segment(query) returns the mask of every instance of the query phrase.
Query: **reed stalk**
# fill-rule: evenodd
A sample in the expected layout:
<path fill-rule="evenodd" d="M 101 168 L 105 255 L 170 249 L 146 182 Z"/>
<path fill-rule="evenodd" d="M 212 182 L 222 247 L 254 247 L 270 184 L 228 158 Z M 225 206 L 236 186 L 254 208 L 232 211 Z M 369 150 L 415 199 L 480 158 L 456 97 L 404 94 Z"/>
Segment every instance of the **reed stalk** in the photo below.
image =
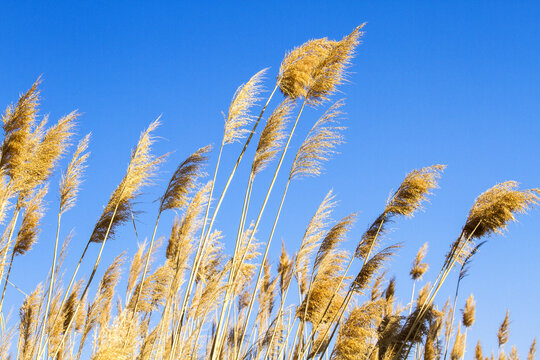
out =
<path fill-rule="evenodd" d="M 213 225 L 226 193 L 239 165 L 262 117 L 266 109 L 279 85 L 279 83 L 277 83 L 274 88 L 262 109 L 252 129 L 249 134 L 245 143 L 230 173 L 224 188 L 222 191 L 210 221 L 206 235 L 201 234 L 201 239 L 199 243 L 190 275 L 180 310 L 180 321 L 177 329 L 182 326 L 185 315 L 187 304 L 192 288 L 196 272 L 197 274 L 201 261 L 201 254 L 204 253 L 206 244 L 212 229 Z M 206 221 L 209 207 L 207 210 L 203 224 L 206 224 Z M 211 191 L 213 191 L 214 182 L 213 182 Z M 172 351 L 170 358 L 175 354 Z M 217 165 L 215 173 L 217 175 Z M 177 333 L 178 329 L 174 332 Z"/>

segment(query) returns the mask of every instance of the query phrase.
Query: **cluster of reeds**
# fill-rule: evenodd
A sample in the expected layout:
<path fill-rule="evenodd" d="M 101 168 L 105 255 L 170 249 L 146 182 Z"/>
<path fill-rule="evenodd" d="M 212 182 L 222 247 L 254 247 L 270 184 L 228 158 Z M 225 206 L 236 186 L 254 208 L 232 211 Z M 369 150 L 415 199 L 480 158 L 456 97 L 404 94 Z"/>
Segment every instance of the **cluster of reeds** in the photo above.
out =
<path fill-rule="evenodd" d="M 165 157 L 152 154 L 159 119 L 149 124 L 133 150 L 127 170 L 106 204 L 74 269 L 62 268 L 69 239 L 60 243 L 61 216 L 75 205 L 88 156 L 89 135 L 78 143 L 60 181 L 53 256 L 47 277 L 25 299 L 19 310 L 19 320 L 6 318 L 2 302 L 15 289 L 9 274 L 17 259 L 30 251 L 38 236 L 49 179 L 72 141 L 77 112 L 68 114 L 50 127 L 38 115 L 40 79 L 3 114 L 4 137 L 0 150 L 0 213 L 4 228 L 0 244 L 1 301 L 0 358 L 39 359 L 311 359 L 463 359 L 468 329 L 475 321 L 475 303 L 471 294 L 463 308 L 461 321 L 455 322 L 459 286 L 474 256 L 489 234 L 502 232 L 516 214 L 525 212 L 539 200 L 539 190 L 519 190 L 515 182 L 500 183 L 477 197 L 458 236 L 451 246 L 434 281 L 414 291 L 429 267 L 424 261 L 427 244 L 421 247 L 409 272 L 413 283 L 410 303 L 402 307 L 395 297 L 395 281 L 386 277 L 387 262 L 402 247 L 383 237 L 389 223 L 401 217 L 411 217 L 425 204 L 445 167 L 438 164 L 409 172 L 350 253 L 343 245 L 358 216 L 354 213 L 336 221 L 331 219 L 336 200 L 331 190 L 322 200 L 308 224 L 296 252 L 272 241 L 290 185 L 299 178 L 317 176 L 343 139 L 340 119 L 344 102 L 330 100 L 346 78 L 346 72 L 362 34 L 362 25 L 339 41 L 316 38 L 286 53 L 273 89 L 261 106 L 265 69 L 237 89 L 227 113 L 212 180 L 204 180 L 211 147 L 202 147 L 177 166 L 157 203 L 155 223 L 149 242 L 143 242 L 130 259 L 122 253 L 107 267 L 101 279 L 95 279 L 108 242 L 124 223 L 134 221 L 135 201 L 144 187 L 155 183 L 154 177 Z M 258 133 L 258 141 L 247 181 L 235 239 L 227 256 L 221 231 L 214 224 L 239 165 Z M 305 107 L 325 108 L 290 162 L 286 162 L 291 141 Z M 454 268 L 461 268 L 453 302 L 438 308 L 435 302 L 437 294 Z M 515 347 L 508 356 L 503 349 L 508 340 L 509 317 L 508 312 L 498 332 L 499 350 L 490 357 L 518 359 Z M 268 168 L 272 175 L 269 184 L 260 184 L 265 193 L 261 204 L 253 204 L 251 197 L 257 175 Z M 170 234 L 164 243 L 157 238 L 161 215 L 172 210 L 181 215 L 171 225 Z M 279 175 L 286 179 L 276 214 L 264 213 Z M 243 144 L 235 163 L 222 170 L 221 155 L 227 145 L 237 142 Z M 274 266 L 268 257 L 271 246 L 281 246 L 281 253 Z M 126 292 L 117 289 L 123 268 L 127 269 Z M 267 117 L 267 111 L 279 88 L 283 97 Z M 83 276 L 78 272 L 83 261 L 93 265 L 91 272 Z M 259 231 L 262 220 L 272 223 L 269 234 Z M 99 248 L 96 259 L 88 259 L 87 251 L 91 247 Z M 486 359 L 478 342 L 474 359 Z M 527 358 L 534 359 L 534 342 Z"/>

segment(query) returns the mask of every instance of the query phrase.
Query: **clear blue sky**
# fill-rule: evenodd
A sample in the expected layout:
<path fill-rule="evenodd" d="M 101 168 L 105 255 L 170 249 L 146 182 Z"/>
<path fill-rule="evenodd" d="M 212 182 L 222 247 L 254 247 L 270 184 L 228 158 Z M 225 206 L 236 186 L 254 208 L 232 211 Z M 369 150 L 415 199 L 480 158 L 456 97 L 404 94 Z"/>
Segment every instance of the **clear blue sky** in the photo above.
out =
<path fill-rule="evenodd" d="M 160 181 L 141 198 L 140 237 L 149 237 L 156 210 L 151 201 L 159 196 L 173 168 L 198 147 L 220 141 L 223 122 L 220 111 L 225 111 L 236 87 L 260 69 L 271 66 L 267 87 L 271 87 L 284 52 L 314 37 L 340 38 L 364 21 L 366 33 L 351 70 L 350 83 L 340 89 L 347 100 L 346 141 L 322 177 L 293 183 L 276 236 L 274 256 L 282 238 L 293 252 L 307 221 L 326 192 L 333 187 L 340 202 L 335 218 L 359 210 L 359 221 L 350 241 L 352 245 L 385 204 L 388 195 L 411 169 L 439 163 L 448 165 L 438 189 L 422 214 L 395 223 L 387 241 L 406 242 L 389 271 L 397 276 L 397 289 L 404 305 L 408 300 L 411 284 L 407 276 L 412 256 L 424 242 L 430 241 L 428 260 L 432 267 L 425 280 L 432 280 L 451 241 L 455 239 L 476 196 L 499 181 L 516 180 L 525 188 L 540 186 L 539 138 L 540 134 L 540 2 L 531 1 L 375 2 L 292 1 L 255 2 L 49 2 L 3 1 L 0 7 L 0 107 L 5 108 L 41 74 L 44 78 L 42 113 L 50 113 L 52 120 L 76 108 L 81 112 L 80 135 L 93 131 L 88 173 L 77 207 L 65 216 L 62 233 L 76 229 L 66 266 L 77 259 L 107 198 L 121 178 L 140 131 L 161 113 L 163 120 L 157 152 L 175 151 L 160 175 Z M 477 256 L 461 290 L 460 308 L 471 291 L 477 300 L 477 322 L 468 334 L 469 352 L 480 337 L 486 349 L 495 349 L 497 328 L 509 307 L 512 321 L 510 341 L 524 356 L 533 337 L 540 336 L 540 290 L 538 266 L 540 211 L 535 210 L 511 226 L 505 237 L 493 237 Z M 12 280 L 27 292 L 46 275 L 54 237 L 55 215 L 51 210 L 38 245 L 27 256 L 16 259 Z M 244 171 L 234 185 L 216 226 L 227 231 L 226 243 L 230 250 L 239 210 L 238 200 L 246 180 Z M 125 248 L 131 256 L 137 245 L 132 228 L 126 225 L 106 250 L 104 265 Z M 317 115 L 308 111 L 291 146 L 296 149 Z M 238 145 L 226 148 L 224 169 L 228 169 L 239 150 Z M 260 232 L 264 235 L 276 206 L 274 197 Z M 454 291 L 454 278 L 449 280 L 439 302 Z M 161 223 L 158 235 L 168 235 L 171 217 Z M 268 180 L 264 174 L 254 190 L 261 192 Z M 20 303 L 12 288 L 8 308 Z M 56 208 L 55 194 L 49 195 L 50 207 Z M 282 181 L 274 194 L 280 194 Z M 262 200 L 255 195 L 254 205 Z"/>

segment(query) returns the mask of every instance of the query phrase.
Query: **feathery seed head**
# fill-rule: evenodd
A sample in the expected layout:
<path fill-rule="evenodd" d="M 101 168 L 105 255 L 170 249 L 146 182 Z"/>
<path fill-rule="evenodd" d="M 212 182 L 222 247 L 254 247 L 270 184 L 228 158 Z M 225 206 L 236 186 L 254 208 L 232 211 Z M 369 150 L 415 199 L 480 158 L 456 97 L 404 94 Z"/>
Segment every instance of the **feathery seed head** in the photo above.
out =
<path fill-rule="evenodd" d="M 360 271 L 353 282 L 352 286 L 355 291 L 362 291 L 366 289 L 375 273 L 380 270 L 383 265 L 390 257 L 394 255 L 396 250 L 401 246 L 399 245 L 392 245 L 382 250 L 369 259 L 362 267 Z"/>
<path fill-rule="evenodd" d="M 335 149 L 339 144 L 343 143 L 343 137 L 341 133 L 345 128 L 336 125 L 337 119 L 342 113 L 339 109 L 344 105 L 344 101 L 340 100 L 331 106 L 315 124 L 298 150 L 289 175 L 290 180 L 296 177 L 311 176 L 317 176 L 321 174 L 322 170 L 322 162 L 328 160 L 333 153 L 335 153 Z"/>
<path fill-rule="evenodd" d="M 509 336 L 509 311 L 507 310 L 505 317 L 502 323 L 501 324 L 497 335 L 499 347 L 500 347 L 507 343 Z"/>
<path fill-rule="evenodd" d="M 23 255 L 30 250 L 35 242 L 40 231 L 39 223 L 44 214 L 44 209 L 43 200 L 48 190 L 48 186 L 46 185 L 36 192 L 34 196 L 27 202 L 25 212 L 20 229 L 17 236 L 13 250 L 14 255 Z"/>
<path fill-rule="evenodd" d="M 333 249 L 322 260 L 316 275 L 310 288 L 310 293 L 305 296 L 303 301 L 297 309 L 296 316 L 303 320 L 305 312 L 306 320 L 315 324 L 321 322 L 326 323 L 332 320 L 343 302 L 343 292 L 345 284 L 340 282 L 344 268 L 344 264 L 348 257 L 346 252 L 340 251 Z M 332 302 L 323 319 L 323 314 L 331 300 Z"/>
<path fill-rule="evenodd" d="M 42 299 L 43 290 L 40 283 L 33 292 L 25 298 L 24 302 L 19 311 L 20 322 L 19 323 L 19 339 L 20 349 L 19 358 L 24 359 L 32 359 L 34 354 L 35 348 L 36 335 L 35 333 L 39 324 L 39 310 Z"/>
<path fill-rule="evenodd" d="M 79 143 L 67 168 L 66 173 L 62 175 L 60 186 L 60 212 L 63 213 L 73 207 L 77 196 L 82 179 L 82 174 L 86 166 L 86 162 L 90 153 L 86 152 L 91 134 L 87 134 Z"/>
<path fill-rule="evenodd" d="M 75 121 L 79 115 L 75 110 L 69 114 L 61 118 L 56 124 L 46 131 L 41 141 L 37 144 L 26 168 L 27 183 L 26 188 L 31 188 L 47 180 L 51 174 L 60 157 L 65 154 L 70 140 L 73 135 L 73 129 L 75 126 Z"/>
<path fill-rule="evenodd" d="M 252 167 L 252 173 L 256 174 L 264 169 L 268 164 L 275 157 L 282 145 L 283 140 L 286 136 L 285 131 L 289 117 L 295 103 L 286 98 L 274 111 L 270 116 L 261 134 Z"/>
<path fill-rule="evenodd" d="M 484 360 L 483 351 L 482 353 L 482 348 L 480 340 L 479 339 L 475 348 L 475 355 L 474 359 L 477 360 Z"/>
<path fill-rule="evenodd" d="M 465 307 L 463 311 L 462 321 L 464 326 L 468 328 L 472 326 L 475 320 L 475 304 L 474 299 L 472 294 L 471 294 L 466 301 L 466 303 Z"/>
<path fill-rule="evenodd" d="M 373 282 L 372 288 L 371 291 L 371 301 L 374 301 L 380 298 L 383 294 L 382 287 L 382 283 L 386 275 L 386 271 L 383 271 L 377 276 Z"/>
<path fill-rule="evenodd" d="M 437 181 L 445 167 L 444 165 L 435 165 L 418 170 L 414 170 L 408 174 L 385 208 L 385 213 L 395 215 L 412 216 L 416 210 L 420 209 L 422 204 L 427 198 L 431 190 L 437 187 Z"/>
<path fill-rule="evenodd" d="M 414 260 L 410 273 L 412 279 L 415 280 L 421 279 L 422 277 L 428 269 L 429 265 L 426 263 L 422 262 L 426 255 L 428 246 L 428 245 L 427 241 L 420 249 L 417 254 Z"/>
<path fill-rule="evenodd" d="M 137 251 L 133 257 L 132 261 L 131 261 L 128 279 L 127 285 L 127 289 L 126 294 L 130 294 L 140 274 L 142 273 L 145 261 L 144 262 L 145 257 L 146 241 L 142 242 L 144 243 L 138 244 Z"/>
<path fill-rule="evenodd" d="M 152 132 L 161 124 L 157 118 L 141 135 L 139 141 L 132 153 L 131 160 L 126 173 L 124 177 L 111 196 L 100 218 L 96 224 L 90 239 L 91 242 L 99 243 L 103 242 L 107 233 L 109 237 L 113 237 L 116 229 L 119 225 L 130 219 L 134 199 L 138 196 L 141 188 L 150 184 L 152 178 L 155 174 L 159 165 L 164 161 L 164 157 L 155 158 L 151 153 L 151 147 L 155 140 Z"/>
<path fill-rule="evenodd" d="M 312 80 L 306 95 L 312 104 L 318 104 L 326 100 L 336 91 L 336 87 L 342 83 L 345 77 L 345 73 L 350 64 L 350 60 L 353 58 L 356 46 L 359 44 L 359 40 L 363 33 L 361 30 L 365 24 L 362 24 L 354 29 L 352 33 L 346 36 L 331 47 L 325 57 L 314 68 L 312 74 Z"/>
<path fill-rule="evenodd" d="M 4 139 L 1 146 L 0 168 L 7 169 L 9 175 L 13 178 L 15 172 L 19 172 L 17 168 L 24 164 L 27 160 L 29 147 L 32 135 L 32 129 L 35 124 L 39 104 L 40 92 L 38 88 L 41 82 L 39 77 L 29 90 L 19 98 L 17 105 L 12 105 L 7 108 L 5 113 L 2 117 L 3 123 Z"/>
<path fill-rule="evenodd" d="M 535 338 L 532 343 L 528 353 L 528 360 L 533 360 L 535 359 L 536 351 L 536 338 Z"/>
<path fill-rule="evenodd" d="M 193 237 L 196 231 L 201 227 L 202 223 L 201 215 L 209 199 L 209 193 L 212 182 L 210 181 L 195 194 L 191 200 L 180 223 L 175 219 L 166 251 L 166 255 L 169 260 L 172 261 L 172 266 L 179 270 L 188 259 L 192 248 Z"/>
<path fill-rule="evenodd" d="M 281 294 L 283 295 L 288 287 L 292 278 L 293 272 L 293 261 L 290 256 L 286 252 L 284 243 L 282 241 L 282 248 L 279 260 L 278 270 L 279 278 L 279 283 Z"/>
<path fill-rule="evenodd" d="M 326 256 L 336 248 L 338 244 L 344 241 L 346 235 L 350 230 L 356 220 L 356 212 L 347 216 L 334 225 L 328 232 L 324 238 L 319 248 L 315 261 L 314 265 L 314 269 L 316 269 Z"/>
<path fill-rule="evenodd" d="M 395 293 L 396 280 L 394 276 L 389 282 L 385 292 L 385 298 L 386 300 L 390 300 L 394 297 Z"/>
<path fill-rule="evenodd" d="M 310 258 L 325 235 L 325 227 L 327 226 L 332 210 L 336 204 L 334 200 L 335 198 L 331 189 L 322 201 L 314 215 L 311 219 L 304 234 L 301 245 L 295 260 L 295 267 L 294 272 L 300 287 L 300 293 L 305 293 L 310 272 L 309 271 Z"/>
<path fill-rule="evenodd" d="M 519 360 L 519 356 L 518 351 L 515 345 L 513 345 L 511 349 L 511 351 L 509 357 L 510 360 Z"/>
<path fill-rule="evenodd" d="M 382 301 L 370 301 L 365 303 L 360 307 L 354 307 L 347 318 L 339 329 L 338 335 L 331 359 L 348 360 L 352 360 L 360 358 L 368 359 L 368 356 L 371 351 L 373 346 L 372 341 L 377 338 L 377 328 L 383 317 Z"/>
<path fill-rule="evenodd" d="M 225 125 L 223 141 L 224 144 L 229 144 L 242 139 L 250 131 L 244 128 L 252 121 L 252 116 L 249 114 L 250 110 L 256 103 L 259 99 L 259 96 L 262 91 L 262 81 L 267 70 L 268 69 L 263 69 L 256 74 L 246 83 L 240 86 L 235 93 L 225 120 Z"/>
<path fill-rule="evenodd" d="M 508 223 L 515 220 L 515 213 L 524 213 L 532 206 L 539 202 L 540 189 L 521 190 L 517 190 L 518 182 L 510 181 L 496 185 L 485 192 L 478 197 L 470 211 L 465 225 L 463 229 L 463 237 L 479 238 L 492 233 L 502 233 L 502 230 L 506 229 Z"/>
<path fill-rule="evenodd" d="M 459 327 L 456 335 L 454 344 L 451 353 L 451 357 L 450 355 L 451 360 L 459 360 L 463 358 L 465 351 L 465 349 L 466 333 L 461 334 L 461 327 Z"/>
<path fill-rule="evenodd" d="M 208 244 L 198 270 L 197 279 L 196 277 L 197 282 L 201 281 L 206 282 L 211 278 L 216 276 L 214 275 L 219 272 L 224 262 L 223 245 L 221 241 L 223 238 L 221 231 L 215 229 L 210 235 L 208 240 Z"/>
<path fill-rule="evenodd" d="M 313 80 L 312 75 L 313 71 L 323 59 L 327 56 L 329 51 L 337 43 L 324 38 L 309 41 L 287 53 L 281 64 L 278 77 L 278 80 L 281 92 L 286 96 L 294 100 L 298 98 L 306 96 L 309 87 Z"/>
<path fill-rule="evenodd" d="M 430 288 L 431 284 L 429 282 L 423 286 L 419 291 L 417 299 L 417 308 L 423 307 L 426 303 L 428 299 Z"/>
<path fill-rule="evenodd" d="M 355 256 L 360 259 L 365 258 L 375 246 L 379 238 L 386 230 L 385 226 L 386 222 L 392 219 L 393 217 L 402 215 L 407 216 L 413 216 L 414 212 L 422 207 L 422 202 L 426 200 L 431 190 L 437 187 L 437 180 L 445 167 L 442 165 L 435 165 L 418 170 L 414 170 L 407 175 L 396 192 L 392 196 L 388 202 L 384 210 L 370 226 L 364 234 L 355 251 Z"/>
<path fill-rule="evenodd" d="M 188 204 L 188 195 L 195 187 L 196 182 L 199 177 L 203 176 L 202 168 L 208 160 L 207 154 L 211 151 L 211 146 L 209 145 L 199 149 L 178 166 L 169 183 L 164 195 L 161 199 L 160 212 L 170 209 L 180 209 L 184 207 Z"/>

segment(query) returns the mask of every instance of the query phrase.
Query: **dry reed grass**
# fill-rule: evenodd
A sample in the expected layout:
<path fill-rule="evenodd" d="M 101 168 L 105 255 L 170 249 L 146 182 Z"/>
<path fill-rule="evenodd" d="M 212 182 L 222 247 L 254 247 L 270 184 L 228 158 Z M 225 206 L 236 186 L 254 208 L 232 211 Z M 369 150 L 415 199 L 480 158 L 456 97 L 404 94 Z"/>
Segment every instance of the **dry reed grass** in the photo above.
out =
<path fill-rule="evenodd" d="M 212 180 L 204 182 L 211 146 L 202 147 L 178 165 L 160 198 L 151 240 L 140 244 L 129 262 L 125 254 L 118 255 L 106 269 L 95 289 L 90 288 L 107 242 L 129 219 L 136 225 L 134 204 L 143 187 L 155 184 L 155 173 L 166 156 L 155 156 L 152 151 L 159 119 L 150 124 L 133 150 L 126 173 L 109 198 L 74 271 L 62 267 L 70 235 L 58 251 L 61 215 L 75 206 L 88 158 L 89 134 L 80 141 L 60 181 L 57 230 L 49 275 L 22 301 L 18 319 L 9 319 L 2 307 L 5 295 L 14 291 L 8 278 L 16 256 L 30 252 L 39 235 L 49 180 L 72 141 L 77 112 L 69 113 L 47 130 L 47 118 L 39 116 L 40 78 L 14 104 L 9 106 L 2 117 L 4 138 L 0 150 L 0 220 L 6 219 L 0 243 L 0 278 L 4 282 L 0 307 L 0 360 L 15 355 L 20 359 L 302 359 L 427 359 L 464 359 L 467 331 L 475 322 L 475 304 L 472 293 L 466 301 L 457 325 L 454 321 L 460 284 L 486 236 L 503 232 L 518 213 L 525 213 L 539 201 L 539 189 L 519 190 L 516 181 L 496 185 L 476 198 L 458 238 L 452 243 L 438 274 L 415 294 L 415 286 L 421 283 L 430 266 L 425 261 L 428 245 L 424 244 L 416 254 L 409 273 L 412 283 L 411 301 L 404 307 L 398 303 L 395 278 L 388 278 L 388 261 L 406 244 L 387 244 L 387 224 L 402 217 L 412 217 L 428 200 L 444 168 L 443 164 L 410 171 L 359 240 L 352 255 L 344 246 L 358 216 L 356 212 L 337 221 L 330 219 L 337 202 L 330 190 L 312 216 L 294 254 L 288 254 L 289 238 L 282 242 L 276 266 L 268 256 L 289 186 L 298 178 L 318 176 L 343 140 L 342 100 L 330 105 L 308 133 L 294 157 L 268 239 L 259 226 L 305 105 L 324 107 L 343 82 L 362 34 L 362 24 L 340 40 L 313 39 L 287 53 L 279 68 L 276 83 L 257 117 L 253 113 L 262 98 L 265 68 L 237 89 L 227 112 L 223 136 Z M 234 250 L 228 256 L 221 231 L 213 228 L 224 197 L 258 125 L 278 87 L 285 98 L 268 117 L 259 138 L 249 174 Z M 214 184 L 222 182 L 218 172 L 223 146 L 237 142 L 244 144 L 213 208 Z M 274 166 L 273 175 L 254 221 L 248 222 L 255 175 Z M 433 301 L 456 263 L 461 264 L 453 304 L 449 300 L 440 310 Z M 497 358 L 519 359 L 516 347 L 507 356 L 503 348 L 508 343 L 510 322 L 508 311 L 498 331 Z M 170 209 L 178 213 L 165 242 L 158 236 L 160 215 Z M 87 279 L 78 275 L 79 266 L 88 260 L 87 249 L 92 245 L 100 248 Z M 125 294 L 118 291 L 124 266 L 127 270 Z M 487 360 L 479 340 L 473 358 Z M 535 358 L 536 339 L 528 350 L 528 360 Z M 72 274 L 68 284 L 62 274 Z M 293 126 L 287 128 L 295 113 Z"/>

